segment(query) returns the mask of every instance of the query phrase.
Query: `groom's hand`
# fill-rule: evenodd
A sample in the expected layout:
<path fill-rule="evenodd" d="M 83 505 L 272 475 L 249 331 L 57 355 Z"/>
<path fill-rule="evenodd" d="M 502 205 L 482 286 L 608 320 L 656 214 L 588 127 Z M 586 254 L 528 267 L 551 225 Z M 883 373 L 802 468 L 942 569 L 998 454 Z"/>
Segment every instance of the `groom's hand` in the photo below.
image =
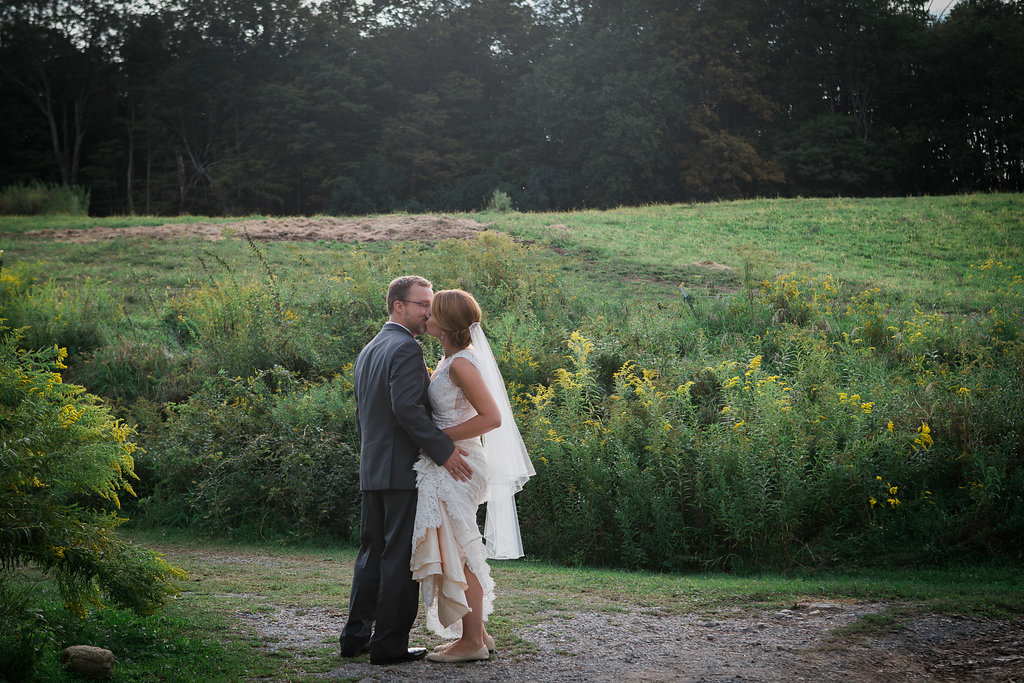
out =
<path fill-rule="evenodd" d="M 471 479 L 472 475 L 472 469 L 463 457 L 466 453 L 461 447 L 456 447 L 444 464 L 444 467 L 454 479 L 462 481 L 467 481 Z"/>

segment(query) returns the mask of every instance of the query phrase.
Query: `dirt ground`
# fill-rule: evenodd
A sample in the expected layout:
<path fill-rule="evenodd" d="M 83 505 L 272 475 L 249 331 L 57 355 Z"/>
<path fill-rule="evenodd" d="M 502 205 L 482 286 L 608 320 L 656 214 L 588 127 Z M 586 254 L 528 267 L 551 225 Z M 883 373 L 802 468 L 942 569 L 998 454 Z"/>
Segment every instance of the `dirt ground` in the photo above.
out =
<path fill-rule="evenodd" d="M 186 237 L 198 237 L 210 240 L 219 240 L 227 237 L 248 235 L 257 240 L 368 242 L 392 240 L 412 241 L 416 240 L 433 241 L 450 238 L 464 238 L 486 228 L 487 224 L 470 219 L 463 219 L 440 215 L 420 215 L 416 216 L 388 216 L 364 218 L 308 217 L 274 218 L 238 221 L 227 223 L 178 223 L 155 226 L 141 226 L 118 228 L 99 227 L 87 229 L 68 229 L 31 231 L 22 233 L 22 237 L 70 242 L 89 242 L 129 237 L 165 240 Z"/>
<path fill-rule="evenodd" d="M 434 664 L 424 661 L 382 667 L 369 664 L 365 655 L 352 661 L 336 655 L 331 670 L 311 677 L 327 680 L 389 681 L 735 681 L 961 682 L 966 681 L 1024 681 L 1024 621 L 1005 621 L 927 614 L 898 619 L 892 626 L 856 635 L 836 630 L 893 606 L 882 602 L 802 600 L 786 608 L 759 613 L 739 610 L 714 615 L 680 614 L 622 604 L 622 610 L 598 611 L 581 602 L 574 611 L 556 610 L 539 614 L 539 621 L 516 636 L 532 646 L 504 647 L 498 636 L 496 652 L 489 661 L 457 665 Z M 301 661 L 318 648 L 335 648 L 346 617 L 345 604 L 287 606 L 267 595 L 235 593 L 214 595 L 235 605 L 231 613 L 239 630 L 260 639 L 268 656 L 291 658 L 301 671 Z M 258 566 L 263 575 L 288 575 L 315 567 L 317 560 L 272 558 L 220 550 L 188 552 L 190 560 L 205 565 Z M 411 635 L 411 644 L 431 647 L 442 642 L 424 628 L 420 615 Z M 321 567 L 329 575 L 351 572 L 349 567 L 335 563 Z M 497 586 L 497 607 L 514 596 Z"/>
<path fill-rule="evenodd" d="M 1024 681 L 1024 624 L 933 615 L 918 615 L 897 632 L 872 637 L 832 636 L 833 630 L 868 614 L 880 612 L 886 605 L 874 603 L 837 604 L 824 602 L 798 604 L 778 612 L 713 619 L 632 611 L 609 613 L 581 610 L 569 617 L 563 612 L 554 613 L 520 637 L 537 645 L 537 652 L 512 656 L 502 653 L 500 641 L 491 661 L 453 666 L 420 662 L 383 667 L 343 659 L 323 678 L 390 681 L 782 681 Z M 334 641 L 344 621 L 344 610 L 301 610 L 281 609 L 265 612 L 261 609 L 238 612 L 239 620 L 269 638 L 266 648 L 298 654 L 319 642 Z"/>

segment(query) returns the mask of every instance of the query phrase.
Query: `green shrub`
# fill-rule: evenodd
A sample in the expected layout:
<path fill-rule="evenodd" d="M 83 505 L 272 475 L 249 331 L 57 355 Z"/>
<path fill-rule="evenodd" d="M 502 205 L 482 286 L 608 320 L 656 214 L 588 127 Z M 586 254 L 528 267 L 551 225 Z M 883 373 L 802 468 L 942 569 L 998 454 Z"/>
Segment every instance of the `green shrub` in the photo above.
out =
<path fill-rule="evenodd" d="M 0 189 L 0 215 L 29 215 L 62 214 L 77 216 L 88 216 L 89 200 L 89 190 L 81 186 L 70 188 L 60 185 L 45 184 L 39 181 L 33 181 L 27 184 L 10 186 Z"/>
<path fill-rule="evenodd" d="M 539 472 L 519 497 L 529 553 L 565 562 L 609 564 L 644 569 L 793 565 L 818 563 L 936 560 L 981 549 L 1013 554 L 1012 534 L 1024 533 L 1019 425 L 1024 423 L 1024 379 L 1021 346 L 1009 330 L 982 318 L 959 318 L 915 311 L 902 315 L 877 304 L 877 290 L 853 296 L 849 306 L 841 305 L 837 283 L 789 276 L 770 282 L 754 305 L 741 294 L 714 313 L 724 320 L 740 314 L 759 333 L 710 337 L 642 306 L 621 320 L 590 320 L 588 335 L 572 334 L 565 364 L 536 386 L 511 386 L 524 436 Z M 673 334 L 694 340 L 684 357 L 674 361 L 630 337 L 635 325 L 655 330 L 653 346 L 672 347 L 660 334 L 675 325 Z M 630 356 L 658 364 L 654 369 L 626 359 L 607 382 L 603 366 Z M 999 319 L 1017 322 L 1016 295 L 999 311 Z M 587 539 L 585 543 L 565 543 L 566 538 Z"/>
<path fill-rule="evenodd" d="M 467 240 L 379 245 L 330 251 L 331 269 L 285 282 L 254 243 L 255 275 L 225 266 L 218 279 L 195 283 L 167 299 L 167 312 L 141 322 L 122 319 L 113 294 L 73 296 L 34 280 L 29 270 L 2 271 L 0 293 L 6 306 L 40 331 L 40 348 L 64 330 L 95 330 L 96 340 L 78 346 L 78 362 L 65 374 L 112 399 L 138 423 L 146 452 L 138 457 L 140 499 L 133 518 L 243 536 L 352 536 L 358 517 L 358 449 L 349 379 L 353 359 L 386 318 L 383 293 L 391 277 L 413 271 L 432 279 L 436 289 L 464 287 L 480 299 L 491 344 L 504 374 L 537 475 L 519 496 L 527 553 L 559 561 L 658 570 L 935 560 L 981 552 L 1020 557 L 1014 540 L 1024 534 L 1024 484 L 1019 425 L 1024 423 L 1024 346 L 1021 342 L 1021 278 L 997 261 L 979 264 L 970 272 L 986 310 L 962 316 L 914 306 L 879 288 L 854 293 L 835 279 L 787 273 L 725 296 L 704 299 L 693 316 L 682 301 L 603 296 L 580 263 L 488 230 Z M 431 366 L 441 353 L 435 340 L 423 338 L 425 358 Z"/>
<path fill-rule="evenodd" d="M 108 285 L 88 277 L 72 285 L 61 285 L 42 279 L 37 266 L 21 262 L 0 271 L 0 316 L 6 319 L 11 327 L 24 329 L 20 339 L 24 347 L 32 349 L 56 345 L 67 349 L 72 355 L 93 350 L 105 344 L 111 328 L 123 320 L 122 308 Z"/>
<path fill-rule="evenodd" d="M 172 581 L 183 574 L 156 554 L 125 541 L 114 530 L 126 520 L 117 515 L 123 493 L 133 494 L 135 444 L 132 429 L 114 418 L 100 402 L 81 387 L 64 383 L 60 374 L 67 351 L 54 347 L 33 351 L 19 350 L 19 333 L 0 323 L 0 504 L 0 597 L 11 595 L 12 572 L 25 564 L 51 573 L 68 608 L 84 617 L 89 606 L 102 608 L 102 598 L 144 614 L 156 610 L 175 589 Z M 15 631 L 17 658 L 35 658 L 39 649 L 35 629 Z M 0 623 L 31 614 L 31 610 L 5 599 L 0 607 Z"/>
<path fill-rule="evenodd" d="M 33 676 L 38 665 L 48 650 L 53 649 L 56 640 L 53 630 L 49 625 L 45 611 L 34 603 L 31 587 L 8 572 L 0 572 L 0 679 L 7 681 L 19 681 L 28 679 Z"/>
<path fill-rule="evenodd" d="M 93 392 L 121 407 L 129 406 L 141 399 L 160 404 L 183 401 L 196 387 L 196 378 L 192 370 L 193 356 L 180 348 L 174 340 L 143 337 L 138 331 L 118 335 L 89 354 L 85 354 L 67 372 L 68 380 L 87 386 Z"/>
<path fill-rule="evenodd" d="M 496 188 L 488 200 L 486 209 L 503 213 L 507 213 L 514 210 L 513 200 L 507 192 Z"/>
<path fill-rule="evenodd" d="M 260 275 L 229 271 L 226 276 L 209 283 L 194 283 L 178 295 L 170 298 L 163 322 L 180 345 L 198 347 L 194 355 L 200 373 L 208 377 L 222 371 L 232 376 L 246 376 L 278 366 L 312 379 L 328 377 L 340 372 L 344 365 L 352 360 L 365 342 L 375 334 L 386 317 L 384 295 L 389 278 L 382 274 L 372 258 L 357 254 L 342 265 L 338 272 L 319 277 L 303 286 L 286 289 L 278 284 L 278 276 L 270 268 L 264 255 L 254 243 L 250 243 L 263 269 Z"/>
<path fill-rule="evenodd" d="M 154 438 L 139 466 L 158 483 L 151 491 L 143 491 L 139 504 L 147 523 L 170 523 L 221 533 L 263 537 L 277 535 L 352 537 L 357 532 L 360 501 L 358 470 L 358 450 L 350 372 L 330 382 L 312 385 L 304 383 L 296 374 L 279 367 L 242 378 L 221 373 L 210 379 L 184 403 L 170 407 L 168 419 Z"/>

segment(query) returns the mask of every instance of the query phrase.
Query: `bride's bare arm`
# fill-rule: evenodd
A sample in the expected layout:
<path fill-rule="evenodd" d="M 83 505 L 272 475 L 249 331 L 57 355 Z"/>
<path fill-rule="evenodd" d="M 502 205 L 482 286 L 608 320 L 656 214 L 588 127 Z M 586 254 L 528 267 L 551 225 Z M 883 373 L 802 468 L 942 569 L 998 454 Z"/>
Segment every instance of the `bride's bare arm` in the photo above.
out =
<path fill-rule="evenodd" d="M 501 416 L 496 402 L 489 392 L 479 371 L 468 359 L 458 357 L 453 360 L 449 369 L 449 376 L 453 384 L 461 389 L 470 403 L 478 414 L 464 422 L 442 430 L 452 439 L 456 440 L 476 437 L 501 426 Z"/>

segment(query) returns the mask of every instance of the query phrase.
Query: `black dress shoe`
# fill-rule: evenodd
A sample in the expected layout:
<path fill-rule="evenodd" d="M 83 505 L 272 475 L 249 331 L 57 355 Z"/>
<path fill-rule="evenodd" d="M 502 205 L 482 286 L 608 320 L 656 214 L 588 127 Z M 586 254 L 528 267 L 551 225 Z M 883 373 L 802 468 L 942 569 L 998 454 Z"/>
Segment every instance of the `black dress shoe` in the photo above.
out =
<path fill-rule="evenodd" d="M 343 638 L 339 640 L 341 648 L 341 656 L 347 658 L 353 658 L 365 653 L 369 652 L 369 641 L 357 643 L 346 642 Z"/>
<path fill-rule="evenodd" d="M 407 648 L 406 654 L 391 655 L 376 657 L 371 653 L 370 659 L 370 663 L 376 665 L 387 665 L 408 662 L 423 659 L 427 652 L 426 648 L 420 647 Z"/>

